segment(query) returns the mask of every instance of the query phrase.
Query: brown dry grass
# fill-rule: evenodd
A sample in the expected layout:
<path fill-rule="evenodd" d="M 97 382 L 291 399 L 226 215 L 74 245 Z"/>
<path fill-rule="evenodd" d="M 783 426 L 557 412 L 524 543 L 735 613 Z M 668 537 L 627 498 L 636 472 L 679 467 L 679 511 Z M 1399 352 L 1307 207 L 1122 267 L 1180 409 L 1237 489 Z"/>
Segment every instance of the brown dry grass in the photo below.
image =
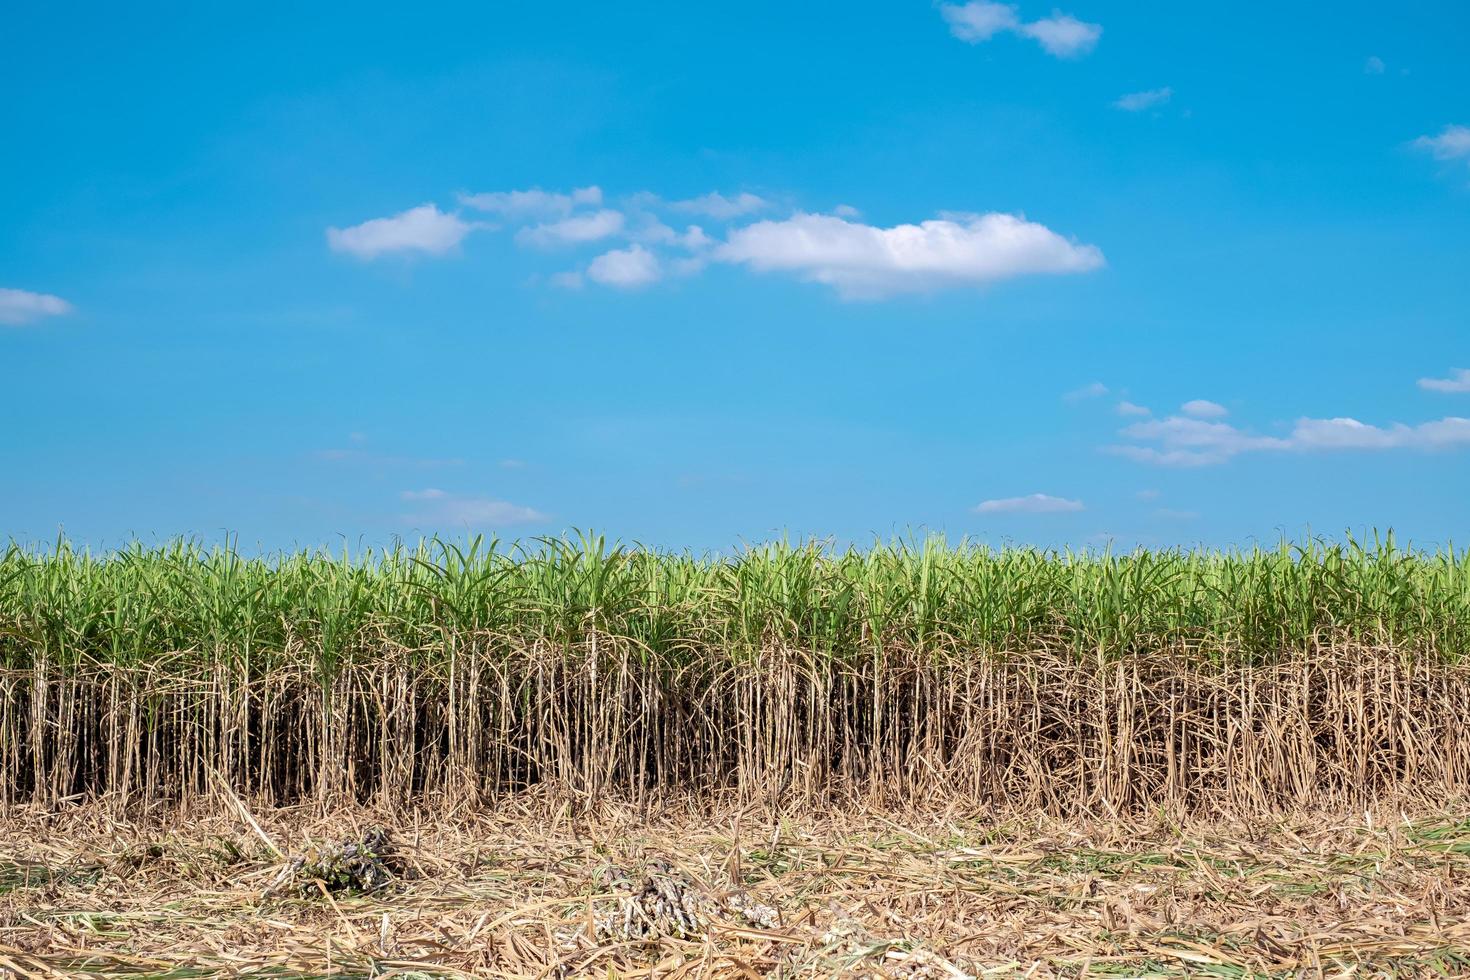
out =
<path fill-rule="evenodd" d="M 0 824 L 0 969 L 24 977 L 373 976 L 422 974 L 496 977 L 1099 976 L 1448 976 L 1470 974 L 1470 824 L 1463 808 L 1413 818 L 1381 808 L 1372 814 L 1199 821 L 1004 818 L 995 814 L 710 810 L 705 803 L 647 813 L 605 805 L 596 818 L 542 797 L 459 814 L 261 809 L 259 835 L 239 809 L 121 821 L 110 809 L 11 810 Z M 262 897 L 278 865 L 263 837 L 287 853 L 385 821 L 393 826 L 416 878 L 367 897 Z M 736 887 L 780 912 L 780 924 L 761 928 L 719 904 L 691 932 L 625 940 L 598 926 L 629 892 L 608 869 L 623 869 L 636 883 L 648 867 L 669 887 L 714 899 Z"/>

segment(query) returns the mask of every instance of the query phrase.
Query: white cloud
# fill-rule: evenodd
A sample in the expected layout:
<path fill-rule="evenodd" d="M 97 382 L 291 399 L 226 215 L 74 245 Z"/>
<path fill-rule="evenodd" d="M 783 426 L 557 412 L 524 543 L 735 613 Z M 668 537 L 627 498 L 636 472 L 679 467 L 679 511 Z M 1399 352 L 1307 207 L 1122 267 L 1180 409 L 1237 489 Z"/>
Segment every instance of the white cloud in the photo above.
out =
<path fill-rule="evenodd" d="M 558 288 L 577 288 L 586 281 L 625 287 L 699 273 L 711 262 L 737 263 L 753 270 L 783 272 L 832 286 L 845 298 L 873 298 L 959 286 L 978 286 L 1025 275 L 1075 273 L 1101 268 L 1106 262 L 1097 247 L 1068 239 L 1018 214 L 942 212 L 929 221 L 878 228 L 855 219 L 859 211 L 844 204 L 841 215 L 798 212 L 785 219 L 729 221 L 771 205 L 767 200 L 747 191 L 729 197 L 717 192 L 682 201 L 666 202 L 647 192 L 620 198 L 620 209 L 601 207 L 602 190 L 589 186 L 565 194 L 537 189 L 461 196 L 463 204 L 513 219 L 496 225 L 440 211 L 433 202 L 347 228 L 328 228 L 326 234 L 330 248 L 367 260 L 395 253 L 441 255 L 455 250 L 471 231 L 510 226 L 519 245 L 544 249 L 598 243 L 630 245 L 604 252 L 583 270 L 543 271 L 532 279 Z M 681 232 L 667 217 L 673 210 L 709 214 L 721 230 L 717 239 L 698 224 L 686 224 Z"/>
<path fill-rule="evenodd" d="M 603 199 L 601 189 L 595 185 L 574 190 L 569 193 L 549 192 L 536 188 L 520 191 L 463 194 L 459 196 L 460 203 L 465 206 L 515 219 L 529 219 L 569 215 L 578 206 L 600 207 Z"/>
<path fill-rule="evenodd" d="M 1086 272 L 1104 265 L 1103 253 L 1094 246 L 1074 244 L 1046 227 L 1011 214 L 997 213 L 938 219 L 880 229 L 829 215 L 798 213 L 789 219 L 760 221 L 731 231 L 726 242 L 713 252 L 716 260 L 747 265 L 756 270 L 790 272 L 808 280 L 834 286 L 844 298 L 874 298 L 905 292 L 927 291 L 946 286 L 981 285 L 1028 274 Z"/>
<path fill-rule="evenodd" d="M 1431 154 L 1436 160 L 1447 161 L 1459 159 L 1470 159 L 1470 127 L 1462 125 L 1447 125 L 1437 136 L 1421 136 L 1412 142 L 1415 147 Z"/>
<path fill-rule="evenodd" d="M 657 281 L 661 275 L 661 268 L 657 256 L 641 245 L 635 244 L 626 249 L 613 250 L 600 255 L 592 261 L 587 270 L 587 277 L 601 284 L 618 288 L 636 288 Z"/>
<path fill-rule="evenodd" d="M 670 202 L 669 207 L 675 210 L 693 214 L 702 214 L 718 220 L 727 220 L 768 208 L 769 202 L 754 194 L 743 192 L 732 197 L 726 197 L 716 191 L 693 199 Z"/>
<path fill-rule="evenodd" d="M 975 507 L 974 512 L 983 514 L 990 513 L 1024 513 L 1037 514 L 1075 512 L 1084 510 L 1084 504 L 1079 500 L 1068 499 L 1040 493 L 1036 493 L 1026 496 L 986 500 Z"/>
<path fill-rule="evenodd" d="M 1228 415 L 1228 410 L 1223 406 L 1215 402 L 1203 399 L 1197 399 L 1186 402 L 1181 406 L 1181 410 L 1184 414 L 1201 419 L 1215 419 L 1222 418 Z"/>
<path fill-rule="evenodd" d="M 1229 424 L 1179 416 L 1173 416 L 1163 419 L 1152 419 L 1128 425 L 1121 433 L 1126 437 L 1140 441 L 1157 443 L 1153 446 L 1124 445 L 1111 447 L 1111 451 L 1137 461 L 1173 466 L 1197 466 L 1221 463 L 1239 453 L 1254 450 L 1290 448 L 1286 440 L 1248 435 Z"/>
<path fill-rule="evenodd" d="M 715 241 L 699 226 L 691 225 L 686 228 L 685 232 L 676 239 L 677 244 L 691 251 L 699 251 L 711 247 Z"/>
<path fill-rule="evenodd" d="M 1123 95 L 1113 103 L 1113 107 L 1130 112 L 1139 112 L 1168 103 L 1173 95 L 1172 87 L 1166 86 L 1158 89 L 1136 92 Z"/>
<path fill-rule="evenodd" d="M 650 245 L 667 245 L 676 241 L 679 237 L 677 232 L 671 227 L 655 218 L 649 216 L 637 227 L 629 231 L 628 238 L 635 242 Z"/>
<path fill-rule="evenodd" d="M 1283 437 L 1254 435 L 1227 423 L 1177 416 L 1132 424 L 1121 431 L 1126 438 L 1153 445 L 1113 445 L 1108 451 L 1137 461 L 1168 466 L 1190 467 L 1220 464 L 1240 454 L 1254 452 L 1290 452 L 1411 449 L 1427 451 L 1470 447 L 1470 419 L 1449 417 L 1412 426 L 1398 423 L 1382 428 L 1344 417 L 1326 419 L 1298 418 L 1289 434 Z"/>
<path fill-rule="evenodd" d="M 973 0 L 964 4 L 941 4 L 940 11 L 954 37 L 972 44 L 990 40 L 1000 32 L 1013 32 L 1036 41 L 1049 53 L 1060 58 L 1077 57 L 1090 51 L 1096 44 L 1102 32 L 1100 25 L 1083 22 L 1067 14 L 1055 12 L 1050 17 L 1023 23 L 1014 5 L 983 0 Z"/>
<path fill-rule="evenodd" d="M 1054 13 L 1051 17 L 1021 25 L 1018 32 L 1035 40 L 1049 53 L 1058 58 L 1071 58 L 1078 57 L 1091 51 L 1101 37 L 1102 29 L 1100 25 L 1083 22 L 1069 15 Z"/>
<path fill-rule="evenodd" d="M 1069 391 L 1062 396 L 1065 401 L 1076 401 L 1104 396 L 1109 393 L 1109 389 L 1103 382 L 1095 381 L 1091 383 Z"/>
<path fill-rule="evenodd" d="M 1439 379 L 1431 378 L 1420 378 L 1417 383 L 1420 388 L 1427 390 L 1445 393 L 1461 393 L 1470 392 L 1470 369 L 1453 369 L 1448 378 Z"/>
<path fill-rule="evenodd" d="M 545 514 L 532 508 L 486 497 L 456 495 L 437 488 L 429 488 L 421 490 L 401 492 L 401 500 L 425 504 L 417 513 L 403 515 L 403 521 L 408 524 L 438 526 L 499 527 L 515 525 L 545 523 L 549 518 Z"/>
<path fill-rule="evenodd" d="M 544 248 L 585 243 L 599 240 L 619 234 L 624 228 L 624 216 L 618 211 L 605 209 L 584 214 L 580 214 L 526 228 L 517 233 L 516 241 L 521 244 Z"/>
<path fill-rule="evenodd" d="M 1146 416 L 1152 413 L 1147 407 L 1124 400 L 1117 403 L 1116 410 L 1119 415 L 1126 416 Z"/>
<path fill-rule="evenodd" d="M 636 242 L 651 245 L 666 245 L 682 247 L 691 251 L 697 251 L 711 246 L 714 242 L 699 225 L 689 225 L 683 233 L 678 232 L 669 226 L 653 218 L 629 234 L 629 238 Z"/>
<path fill-rule="evenodd" d="M 1301 419 L 1295 425 L 1291 439 L 1294 448 L 1311 449 L 1352 449 L 1375 450 L 1405 448 L 1425 450 L 1440 450 L 1470 446 L 1470 418 L 1448 417 L 1411 426 L 1400 423 L 1381 428 L 1351 418 Z"/>
<path fill-rule="evenodd" d="M 840 217 L 852 219 L 861 217 L 861 211 L 856 207 L 846 204 L 840 204 L 832 209 L 832 213 Z"/>
<path fill-rule="evenodd" d="M 1009 4 L 974 0 L 963 5 L 943 4 L 940 8 L 941 14 L 950 27 L 951 34 L 962 41 L 977 43 L 988 40 L 999 32 L 1015 30 L 1020 23 L 1015 7 Z"/>
<path fill-rule="evenodd" d="M 71 304 L 57 296 L 17 289 L 0 288 L 0 324 L 15 326 L 25 325 L 45 317 L 63 315 L 73 311 Z"/>
<path fill-rule="evenodd" d="M 431 203 L 415 207 L 390 217 L 374 219 L 344 229 L 328 228 L 326 234 L 329 246 L 333 251 L 344 252 L 365 260 L 393 252 L 421 252 L 433 255 L 441 255 L 454 249 L 475 226 L 460 219 L 458 215 L 440 212 L 436 205 Z"/>
<path fill-rule="evenodd" d="M 1364 69 L 1365 74 L 1380 75 L 1384 73 L 1386 68 L 1385 62 L 1377 56 L 1370 56 L 1365 60 Z"/>

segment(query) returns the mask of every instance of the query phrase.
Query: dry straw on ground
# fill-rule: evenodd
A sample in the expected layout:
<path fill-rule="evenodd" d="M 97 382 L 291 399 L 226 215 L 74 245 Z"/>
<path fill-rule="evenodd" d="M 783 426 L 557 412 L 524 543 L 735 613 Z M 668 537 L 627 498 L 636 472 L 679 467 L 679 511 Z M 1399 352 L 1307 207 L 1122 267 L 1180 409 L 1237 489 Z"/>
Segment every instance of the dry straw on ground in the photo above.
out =
<path fill-rule="evenodd" d="M 405 877 L 367 894 L 265 894 L 281 863 L 236 816 L 196 816 L 183 824 L 115 823 L 91 808 L 63 816 L 17 815 L 5 822 L 0 850 L 0 967 L 23 977 L 439 976 L 522 977 L 757 977 L 1454 976 L 1470 972 L 1470 825 L 1442 815 L 1413 822 L 1388 814 L 1201 823 L 1105 822 L 805 814 L 767 820 L 749 812 L 605 812 L 599 817 L 501 812 L 432 823 L 397 814 Z M 262 812 L 262 831 L 286 852 L 359 833 L 384 813 Z"/>

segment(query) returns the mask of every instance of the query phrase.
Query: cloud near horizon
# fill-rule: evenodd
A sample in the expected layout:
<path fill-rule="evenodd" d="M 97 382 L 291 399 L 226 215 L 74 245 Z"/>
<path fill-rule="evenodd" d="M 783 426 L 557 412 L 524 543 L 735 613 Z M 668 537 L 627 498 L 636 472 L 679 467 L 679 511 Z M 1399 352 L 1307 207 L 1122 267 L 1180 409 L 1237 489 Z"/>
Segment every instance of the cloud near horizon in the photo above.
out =
<path fill-rule="evenodd" d="M 1133 113 L 1138 113 L 1167 103 L 1172 99 L 1173 91 L 1169 85 L 1156 89 L 1125 94 L 1113 102 L 1114 108 Z"/>
<path fill-rule="evenodd" d="M 571 248 L 619 238 L 630 245 L 602 252 L 582 267 L 553 272 L 544 280 L 555 286 L 575 289 L 588 282 L 623 289 L 647 285 L 669 276 L 693 276 L 712 262 L 743 266 L 758 272 L 789 273 L 803 280 L 832 286 L 844 299 L 874 299 L 946 288 L 981 286 L 1026 275 L 1082 273 L 1105 266 L 1101 249 L 1069 239 L 1036 222 L 1012 213 L 945 213 L 926 221 L 881 227 L 857 221 L 849 208 L 846 216 L 798 211 L 786 218 L 732 224 L 733 219 L 770 206 L 768 200 L 746 192 L 730 197 L 717 193 L 671 203 L 646 193 L 625 198 L 624 210 L 602 207 L 603 193 L 595 185 L 563 194 L 539 189 L 459 196 L 462 204 L 524 221 L 513 237 L 518 245 L 535 249 Z M 402 252 L 444 255 L 456 249 L 470 231 L 488 227 L 426 204 L 386 218 L 373 219 L 348 228 L 326 230 L 330 248 L 367 260 Z M 726 226 L 714 236 L 697 224 L 677 233 L 651 209 L 703 214 Z"/>
<path fill-rule="evenodd" d="M 670 202 L 669 207 L 676 211 L 706 216 L 719 220 L 728 220 L 768 208 L 771 203 L 756 194 L 742 193 L 730 198 L 716 192 L 692 199 Z"/>
<path fill-rule="evenodd" d="M 639 244 L 635 244 L 626 249 L 613 250 L 598 256 L 589 265 L 586 274 L 588 278 L 603 285 L 624 289 L 636 288 L 650 284 L 658 280 L 662 274 L 658 259 L 653 253 Z"/>
<path fill-rule="evenodd" d="M 1035 493 L 1025 496 L 986 500 L 972 509 L 978 514 L 1013 513 L 1042 514 L 1078 512 L 1086 509 L 1080 500 L 1070 499 L 1039 493 Z"/>
<path fill-rule="evenodd" d="M 1349 417 L 1321 418 L 1300 417 L 1286 436 L 1267 436 L 1254 434 L 1224 422 L 1177 415 L 1134 423 L 1121 430 L 1121 435 L 1137 444 L 1116 444 L 1105 447 L 1105 451 L 1140 462 L 1173 467 L 1196 467 L 1222 464 L 1242 454 L 1261 452 L 1382 451 L 1397 449 L 1440 451 L 1470 447 L 1470 418 L 1449 417 L 1412 425 L 1396 423 L 1381 428 Z"/>
<path fill-rule="evenodd" d="M 622 212 L 608 209 L 601 209 L 593 212 L 569 216 L 553 222 L 545 223 L 522 229 L 516 236 L 517 243 L 542 248 L 551 248 L 601 240 L 622 233 L 625 221 Z"/>
<path fill-rule="evenodd" d="M 1439 134 L 1432 136 L 1420 136 L 1411 143 L 1415 148 L 1428 153 L 1436 160 L 1445 162 L 1457 160 L 1470 160 L 1470 126 L 1458 125 L 1447 125 Z"/>
<path fill-rule="evenodd" d="M 1470 392 L 1470 369 L 1452 369 L 1449 377 L 1441 379 L 1431 378 L 1420 378 L 1417 383 L 1421 389 L 1445 393 L 1463 393 Z"/>
<path fill-rule="evenodd" d="M 365 260 L 370 260 L 389 253 L 420 252 L 432 255 L 444 255 L 456 249 L 465 237 L 476 226 L 462 220 L 458 215 L 441 212 L 435 204 L 427 203 L 385 218 L 372 219 L 347 228 L 328 227 L 326 236 L 330 249 Z"/>
<path fill-rule="evenodd" d="M 900 293 L 925 292 L 944 287 L 977 286 L 1026 275 L 1081 273 L 1104 266 L 1102 251 L 1091 245 L 1076 244 L 1041 225 L 1011 214 L 997 213 L 938 219 L 883 228 L 850 221 L 835 216 L 800 212 L 788 219 L 760 221 L 734 230 L 712 255 L 716 261 L 746 265 L 759 272 L 783 272 L 834 287 L 845 299 L 876 299 Z"/>
<path fill-rule="evenodd" d="M 421 505 L 417 512 L 403 515 L 402 519 L 406 524 L 435 526 L 478 527 L 500 527 L 543 523 L 550 519 L 547 515 L 535 509 L 487 497 L 456 495 L 437 488 L 427 488 L 422 490 L 406 490 L 399 495 L 401 500 Z"/>
<path fill-rule="evenodd" d="M 1183 404 L 1180 408 L 1181 412 L 1194 418 L 1207 419 L 1216 419 L 1226 417 L 1229 413 L 1225 407 L 1215 402 L 1204 399 L 1194 399 Z"/>
<path fill-rule="evenodd" d="M 1075 58 L 1087 53 L 1095 47 L 1102 33 L 1101 25 L 1084 22 L 1070 15 L 1055 11 L 1051 16 L 1028 22 L 1022 20 L 1015 5 L 987 0 L 973 0 L 963 4 L 940 4 L 940 12 L 954 37 L 971 44 L 987 41 L 1001 33 L 1012 33 L 1036 41 L 1047 53 L 1059 58 Z"/>
<path fill-rule="evenodd" d="M 0 288 L 0 325 L 15 326 L 27 325 L 43 318 L 68 314 L 73 311 L 72 305 L 58 296 L 10 288 Z"/>
<path fill-rule="evenodd" d="M 460 194 L 457 199 L 463 206 L 499 215 L 506 218 L 534 219 L 569 215 L 578 206 L 602 207 L 603 195 L 600 187 L 594 185 L 575 189 L 568 193 L 550 192 L 537 188 L 490 193 Z"/>

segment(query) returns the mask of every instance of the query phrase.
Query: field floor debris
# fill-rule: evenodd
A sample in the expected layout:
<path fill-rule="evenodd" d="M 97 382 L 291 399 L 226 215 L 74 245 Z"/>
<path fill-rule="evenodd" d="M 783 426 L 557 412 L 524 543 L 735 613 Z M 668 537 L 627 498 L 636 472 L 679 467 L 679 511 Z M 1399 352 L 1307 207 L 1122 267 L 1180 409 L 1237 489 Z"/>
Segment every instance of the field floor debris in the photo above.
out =
<path fill-rule="evenodd" d="M 537 805 L 432 819 L 375 812 L 258 811 L 129 822 L 90 807 L 53 814 L 15 810 L 0 816 L 0 977 L 230 977 L 847 977 L 1470 976 L 1470 822 L 1465 812 L 1300 817 L 1268 821 L 1102 822 L 867 814 L 606 811 L 595 820 Z"/>

